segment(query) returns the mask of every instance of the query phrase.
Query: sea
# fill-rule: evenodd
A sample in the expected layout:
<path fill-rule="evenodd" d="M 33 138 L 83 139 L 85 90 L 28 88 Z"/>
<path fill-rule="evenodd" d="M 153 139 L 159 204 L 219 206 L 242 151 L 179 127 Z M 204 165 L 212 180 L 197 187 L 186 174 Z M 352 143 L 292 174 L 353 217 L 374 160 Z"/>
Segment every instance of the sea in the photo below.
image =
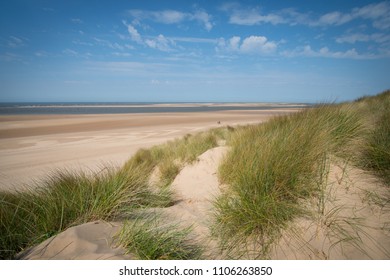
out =
<path fill-rule="evenodd" d="M 116 114 L 139 113 L 160 113 L 207 112 L 229 110 L 256 110 L 277 109 L 300 108 L 304 108 L 310 106 L 310 104 L 304 103 L 231 103 L 122 103 L 124 102 L 116 103 L 111 102 L 107 103 L 86 102 L 80 103 L 60 103 L 0 103 L 0 115 L 34 115 L 67 114 Z"/>

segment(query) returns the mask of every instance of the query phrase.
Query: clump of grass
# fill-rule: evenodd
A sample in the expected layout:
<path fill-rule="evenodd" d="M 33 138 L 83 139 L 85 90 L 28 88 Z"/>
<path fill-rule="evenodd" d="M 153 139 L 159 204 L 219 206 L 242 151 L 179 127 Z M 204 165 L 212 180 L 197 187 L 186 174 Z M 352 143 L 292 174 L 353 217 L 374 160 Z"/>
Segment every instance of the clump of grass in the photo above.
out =
<path fill-rule="evenodd" d="M 373 171 L 382 178 L 386 185 L 390 185 L 390 90 L 367 102 L 368 111 L 367 114 L 370 114 L 372 119 L 371 124 L 372 127 L 366 141 L 360 161 L 361 165 L 366 168 Z"/>
<path fill-rule="evenodd" d="M 139 150 L 125 165 L 125 168 L 142 165 L 147 176 L 149 177 L 155 167 L 159 168 L 160 174 L 160 179 L 162 186 L 166 186 L 170 185 L 184 164 L 191 163 L 196 160 L 197 157 L 208 150 L 217 146 L 220 139 L 228 139 L 230 128 L 217 128 L 206 132 L 202 132 L 194 135 L 188 134 L 182 138 L 169 141 L 167 143 L 153 147 L 147 150 L 143 149 Z"/>
<path fill-rule="evenodd" d="M 357 114 L 347 107 L 343 108 L 332 105 L 322 105 L 313 109 L 308 109 L 293 115 L 275 118 L 264 124 L 240 128 L 233 136 L 231 142 L 232 149 L 220 167 L 220 179 L 230 187 L 216 201 L 216 224 L 214 230 L 223 242 L 222 248 L 240 254 L 239 250 L 253 244 L 261 248 L 256 257 L 265 257 L 270 245 L 286 225 L 296 216 L 305 213 L 299 201 L 317 195 L 319 191 L 318 187 L 321 183 L 323 167 L 329 153 L 343 153 L 344 147 L 348 142 L 359 136 L 360 124 Z"/>
<path fill-rule="evenodd" d="M 12 258 L 17 253 L 25 248 L 36 244 L 62 231 L 71 226 L 99 219 L 114 219 L 128 211 L 135 208 L 155 206 L 163 206 L 170 202 L 170 194 L 165 191 L 157 193 L 150 191 L 145 178 L 141 174 L 142 169 L 134 169 L 130 170 L 109 170 L 99 174 L 92 175 L 64 171 L 60 171 L 48 178 L 44 184 L 34 189 L 16 193 L 0 192 L 0 259 Z"/>
<path fill-rule="evenodd" d="M 146 260 L 193 260 L 200 259 L 202 254 L 202 249 L 190 239 L 191 228 L 190 227 L 182 229 L 177 225 L 162 223 L 161 217 L 151 216 L 144 218 L 139 218 L 132 221 L 127 221 L 118 235 L 118 243 L 123 246 L 128 254 L 135 254 L 139 259 Z"/>
<path fill-rule="evenodd" d="M 375 170 L 384 180 L 387 185 L 390 185 L 390 106 L 388 111 L 383 115 L 374 131 L 373 131 L 369 141 L 367 151 L 367 167 Z"/>

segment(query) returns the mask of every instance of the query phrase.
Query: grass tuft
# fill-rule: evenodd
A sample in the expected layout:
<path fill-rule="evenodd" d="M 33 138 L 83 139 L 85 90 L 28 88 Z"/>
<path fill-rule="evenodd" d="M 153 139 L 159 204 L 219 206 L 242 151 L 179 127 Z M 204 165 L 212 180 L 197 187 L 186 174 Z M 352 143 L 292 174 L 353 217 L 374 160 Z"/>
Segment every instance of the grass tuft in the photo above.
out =
<path fill-rule="evenodd" d="M 38 243 L 66 229 L 71 226 L 99 219 L 108 220 L 117 218 L 124 213 L 140 207 L 163 206 L 170 203 L 170 194 L 163 191 L 158 193 L 150 191 L 145 179 L 139 169 L 123 170 L 110 170 L 90 176 L 82 172 L 78 173 L 63 171 L 59 171 L 48 178 L 44 184 L 34 189 L 16 193 L 0 192 L 0 259 L 11 258 L 21 250 Z"/>
<path fill-rule="evenodd" d="M 202 250 L 198 245 L 192 242 L 190 237 L 191 229 L 190 227 L 182 229 L 177 225 L 162 223 L 161 217 L 151 216 L 144 218 L 139 218 L 132 221 L 127 221 L 118 235 L 118 241 L 126 250 L 126 254 L 135 254 L 139 259 L 146 260 L 195 260 L 201 258 Z"/>
<path fill-rule="evenodd" d="M 220 167 L 220 179 L 230 187 L 216 201 L 216 224 L 214 230 L 222 241 L 222 249 L 234 251 L 239 254 L 240 249 L 254 245 L 258 250 L 257 257 L 265 257 L 272 243 L 293 218 L 304 213 L 304 209 L 300 205 L 301 200 L 320 194 L 319 186 L 323 180 L 324 164 L 330 153 L 343 154 L 345 145 L 358 136 L 361 130 L 360 122 L 355 112 L 347 107 L 343 108 L 333 105 L 322 105 L 312 109 L 308 109 L 293 115 L 275 118 L 264 124 L 245 127 L 236 131 L 231 140 L 232 149 Z"/>

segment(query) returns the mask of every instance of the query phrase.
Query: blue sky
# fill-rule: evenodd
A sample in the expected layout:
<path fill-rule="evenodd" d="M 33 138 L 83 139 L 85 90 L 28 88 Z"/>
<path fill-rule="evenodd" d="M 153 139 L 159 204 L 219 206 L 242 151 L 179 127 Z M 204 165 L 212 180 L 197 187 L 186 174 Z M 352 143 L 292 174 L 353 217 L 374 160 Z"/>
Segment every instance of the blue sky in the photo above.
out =
<path fill-rule="evenodd" d="M 32 1 L 10 0 L 0 2 L 0 102 L 173 102 L 316 102 L 352 100 L 363 95 L 372 95 L 390 88 L 390 1 L 236 1 L 140 1 L 136 0 L 84 1 Z"/>

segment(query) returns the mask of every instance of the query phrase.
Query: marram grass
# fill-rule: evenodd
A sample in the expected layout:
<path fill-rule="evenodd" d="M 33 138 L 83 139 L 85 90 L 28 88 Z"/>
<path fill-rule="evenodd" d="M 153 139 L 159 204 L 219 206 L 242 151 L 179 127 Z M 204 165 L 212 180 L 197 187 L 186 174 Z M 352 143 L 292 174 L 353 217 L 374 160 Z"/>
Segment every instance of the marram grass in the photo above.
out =
<path fill-rule="evenodd" d="M 63 171 L 59 171 L 48 178 L 44 184 L 31 190 L 12 193 L 0 192 L 0 258 L 12 258 L 18 252 L 25 248 L 38 243 L 62 231 L 71 226 L 99 219 L 107 220 L 115 219 L 134 208 L 157 206 L 164 206 L 170 202 L 170 195 L 167 191 L 152 192 L 147 185 L 146 181 L 136 168 L 125 172 L 121 170 L 110 170 L 103 173 L 92 175 Z"/>
<path fill-rule="evenodd" d="M 260 258 L 266 257 L 269 247 L 289 221 L 298 215 L 304 214 L 304 210 L 300 203 L 305 199 L 319 194 L 324 171 L 323 166 L 329 154 L 344 154 L 345 146 L 359 136 L 361 131 L 361 125 L 357 114 L 348 107 L 344 108 L 333 105 L 322 105 L 316 108 L 308 109 L 292 115 L 275 118 L 264 124 L 245 127 L 237 130 L 232 137 L 231 144 L 231 150 L 220 167 L 219 171 L 220 179 L 229 186 L 215 202 L 216 211 L 215 215 L 216 221 L 214 231 L 221 241 L 221 247 L 229 253 L 239 257 L 244 254 Z M 249 252 L 253 246 L 256 252 Z"/>
<path fill-rule="evenodd" d="M 37 186 L 32 186 L 24 191 L 14 192 L 0 191 L 0 259 L 14 258 L 18 252 L 37 244 L 54 235 L 72 226 L 99 219 L 105 220 L 124 219 L 135 209 L 157 207 L 165 207 L 172 204 L 171 192 L 169 189 L 169 185 L 180 170 L 182 164 L 194 161 L 198 155 L 217 145 L 217 140 L 226 136 L 227 129 L 221 128 L 206 132 L 187 136 L 147 150 L 141 149 L 122 167 L 118 169 L 105 168 L 101 172 L 94 174 L 86 174 L 82 172 L 72 172 L 64 170 L 60 170 L 47 177 L 45 181 Z M 149 186 L 149 178 L 151 173 L 156 166 L 160 167 L 162 172 L 160 188 Z"/>
<path fill-rule="evenodd" d="M 117 236 L 118 243 L 123 246 L 128 254 L 133 254 L 137 259 L 148 260 L 191 260 L 200 259 L 203 251 L 200 245 L 196 244 L 191 237 L 191 227 L 180 228 L 180 225 L 167 223 L 167 218 L 162 218 L 155 215 L 148 215 L 146 216 L 126 221 L 123 227 Z"/>

